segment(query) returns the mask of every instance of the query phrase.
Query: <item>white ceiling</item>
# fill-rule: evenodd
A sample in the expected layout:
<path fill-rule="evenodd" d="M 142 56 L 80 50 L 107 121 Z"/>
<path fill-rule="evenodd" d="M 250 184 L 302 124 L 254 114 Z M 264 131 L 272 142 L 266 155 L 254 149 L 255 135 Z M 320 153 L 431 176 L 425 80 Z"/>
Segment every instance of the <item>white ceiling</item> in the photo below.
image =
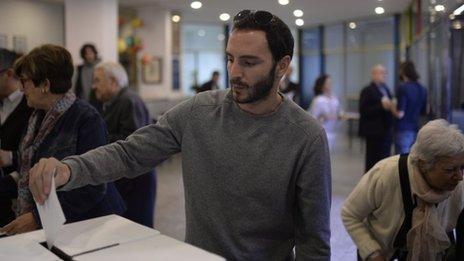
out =
<path fill-rule="evenodd" d="M 203 7 L 197 10 L 190 8 L 191 0 L 118 0 L 123 5 L 130 6 L 156 5 L 168 10 L 181 12 L 183 21 L 186 22 L 207 22 L 220 23 L 219 15 L 224 12 L 230 13 L 231 17 L 239 11 L 244 9 L 257 10 L 267 10 L 281 18 L 290 25 L 294 25 L 293 10 L 300 9 L 304 11 L 304 16 L 305 26 L 311 25 L 324 24 L 360 18 L 375 16 L 374 9 L 378 6 L 384 7 L 386 12 L 385 15 L 402 12 L 407 8 L 412 0 L 308 0 L 290 0 L 290 4 L 283 6 L 279 4 L 277 0 L 199 0 L 203 3 Z"/>

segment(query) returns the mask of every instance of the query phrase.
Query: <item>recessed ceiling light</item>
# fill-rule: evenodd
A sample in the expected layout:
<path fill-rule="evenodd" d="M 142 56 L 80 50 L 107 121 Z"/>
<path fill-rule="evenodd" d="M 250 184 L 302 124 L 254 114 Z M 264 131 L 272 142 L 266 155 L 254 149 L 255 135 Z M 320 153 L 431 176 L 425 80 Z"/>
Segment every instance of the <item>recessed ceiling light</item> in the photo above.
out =
<path fill-rule="evenodd" d="M 295 24 L 298 26 L 303 26 L 304 24 L 304 20 L 300 18 L 299 18 L 295 20 Z"/>
<path fill-rule="evenodd" d="M 217 37 L 218 41 L 224 41 L 225 39 L 225 38 L 224 34 L 219 34 Z"/>
<path fill-rule="evenodd" d="M 205 30 L 198 30 L 197 34 L 199 35 L 197 36 L 204 37 L 206 34 Z"/>
<path fill-rule="evenodd" d="M 452 20 L 456 19 L 455 18 L 455 14 L 453 13 L 449 15 L 449 19 Z"/>
<path fill-rule="evenodd" d="M 296 11 L 295 9 L 293 13 L 295 17 L 302 17 L 303 15 L 304 14 L 302 10 L 298 9 Z"/>
<path fill-rule="evenodd" d="M 228 21 L 230 19 L 230 15 L 227 13 L 221 13 L 219 17 L 221 21 Z"/>
<path fill-rule="evenodd" d="M 379 14 L 383 14 L 385 11 L 386 10 L 382 7 L 376 7 L 375 9 L 375 13 L 381 15 Z"/>
<path fill-rule="evenodd" d="M 196 9 L 198 9 L 202 7 L 202 3 L 199 1 L 195 1 L 191 3 L 191 8 Z"/>
<path fill-rule="evenodd" d="M 289 0 L 278 0 L 278 3 L 282 5 L 288 5 L 289 4 Z"/>
<path fill-rule="evenodd" d="M 355 28 L 356 30 L 357 24 L 354 22 L 350 22 L 348 26 L 349 26 L 349 28 L 354 30 Z"/>
<path fill-rule="evenodd" d="M 435 11 L 440 12 L 446 11 L 445 10 L 445 6 L 443 5 L 437 5 L 434 7 Z"/>
<path fill-rule="evenodd" d="M 454 21 L 452 24 L 452 28 L 458 30 L 462 29 L 463 27 L 462 23 L 461 22 L 457 20 L 458 21 Z"/>
<path fill-rule="evenodd" d="M 181 18 L 179 15 L 173 15 L 171 19 L 172 19 L 172 21 L 176 23 L 180 22 Z"/>

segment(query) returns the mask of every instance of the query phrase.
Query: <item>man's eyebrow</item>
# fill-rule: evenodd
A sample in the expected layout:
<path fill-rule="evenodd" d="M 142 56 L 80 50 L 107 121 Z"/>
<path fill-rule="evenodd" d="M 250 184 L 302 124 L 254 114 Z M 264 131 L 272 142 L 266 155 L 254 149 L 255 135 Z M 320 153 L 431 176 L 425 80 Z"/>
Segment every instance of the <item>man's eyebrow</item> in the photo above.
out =
<path fill-rule="evenodd" d="M 252 55 L 241 55 L 243 56 L 239 56 L 238 58 L 243 59 L 248 59 L 259 60 L 263 60 L 260 57 Z M 232 56 L 233 58 L 233 55 L 228 52 L 226 52 L 227 57 L 228 56 Z"/>

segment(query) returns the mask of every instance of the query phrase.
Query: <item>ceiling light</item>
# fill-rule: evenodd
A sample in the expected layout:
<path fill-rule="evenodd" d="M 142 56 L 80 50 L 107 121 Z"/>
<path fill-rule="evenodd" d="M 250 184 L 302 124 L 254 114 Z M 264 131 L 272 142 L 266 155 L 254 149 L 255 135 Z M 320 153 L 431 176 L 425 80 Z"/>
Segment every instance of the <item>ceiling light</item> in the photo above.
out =
<path fill-rule="evenodd" d="M 453 13 L 449 15 L 449 19 L 452 20 L 456 19 L 455 18 L 455 13 L 454 15 Z"/>
<path fill-rule="evenodd" d="M 289 0 L 278 0 L 278 3 L 282 5 L 288 5 L 289 4 Z"/>
<path fill-rule="evenodd" d="M 463 28 L 462 23 L 459 21 L 453 21 L 452 26 L 453 29 L 459 30 Z"/>
<path fill-rule="evenodd" d="M 198 9 L 202 7 L 202 3 L 199 1 L 196 1 L 192 2 L 190 6 L 192 7 L 190 8 L 197 9 Z"/>
<path fill-rule="evenodd" d="M 230 15 L 227 13 L 222 13 L 219 17 L 221 21 L 228 21 L 230 19 Z"/>
<path fill-rule="evenodd" d="M 434 7 L 435 11 L 440 12 L 446 11 L 445 10 L 445 6 L 443 5 L 437 5 Z"/>
<path fill-rule="evenodd" d="M 176 23 L 180 22 L 181 18 L 179 15 L 173 15 L 171 19 L 172 19 L 172 21 Z"/>
<path fill-rule="evenodd" d="M 197 36 L 204 37 L 206 34 L 205 30 L 200 30 L 196 33 L 199 35 Z"/>
<path fill-rule="evenodd" d="M 302 17 L 303 15 L 304 14 L 302 10 L 298 9 L 296 11 L 295 9 L 293 13 L 295 17 Z"/>
<path fill-rule="evenodd" d="M 354 30 L 355 28 L 356 30 L 357 24 L 354 22 L 350 22 L 348 26 L 349 26 L 349 28 Z"/>
<path fill-rule="evenodd" d="M 461 15 L 463 13 L 464 9 L 464 4 L 462 5 L 453 12 L 454 15 Z"/>
<path fill-rule="evenodd" d="M 375 13 L 381 15 L 379 14 L 383 14 L 385 11 L 386 10 L 382 7 L 376 7 L 375 9 Z"/>
<path fill-rule="evenodd" d="M 303 26 L 304 24 L 304 20 L 300 18 L 295 20 L 295 24 L 298 26 Z"/>
<path fill-rule="evenodd" d="M 217 37 L 218 41 L 224 41 L 225 39 L 225 38 L 224 34 L 219 34 Z"/>

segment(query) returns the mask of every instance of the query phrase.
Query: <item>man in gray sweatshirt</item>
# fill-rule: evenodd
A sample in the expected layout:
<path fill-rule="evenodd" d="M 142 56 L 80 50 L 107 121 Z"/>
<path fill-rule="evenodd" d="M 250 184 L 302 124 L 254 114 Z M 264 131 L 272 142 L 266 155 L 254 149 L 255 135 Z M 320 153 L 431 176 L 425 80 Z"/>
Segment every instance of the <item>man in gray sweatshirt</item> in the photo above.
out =
<path fill-rule="evenodd" d="M 182 152 L 182 164 L 185 193 L 187 226 L 186 242 L 233 260 L 294 260 L 293 247 L 298 260 L 330 260 L 330 213 L 331 191 L 330 161 L 326 136 L 321 126 L 301 108 L 278 92 L 279 83 L 289 66 L 293 53 L 294 40 L 286 24 L 269 12 L 244 10 L 235 16 L 233 29 L 227 45 L 228 69 L 231 88 L 227 90 L 203 92 L 180 104 L 166 113 L 157 124 L 141 128 L 124 141 L 119 141 L 79 156 L 67 158 L 61 162 L 54 159 L 43 159 L 30 171 L 30 188 L 37 202 L 41 205 L 49 195 L 52 172 L 56 169 L 55 183 L 64 191 L 88 184 L 97 184 L 125 177 L 132 178 L 146 172 L 175 153 Z"/>

